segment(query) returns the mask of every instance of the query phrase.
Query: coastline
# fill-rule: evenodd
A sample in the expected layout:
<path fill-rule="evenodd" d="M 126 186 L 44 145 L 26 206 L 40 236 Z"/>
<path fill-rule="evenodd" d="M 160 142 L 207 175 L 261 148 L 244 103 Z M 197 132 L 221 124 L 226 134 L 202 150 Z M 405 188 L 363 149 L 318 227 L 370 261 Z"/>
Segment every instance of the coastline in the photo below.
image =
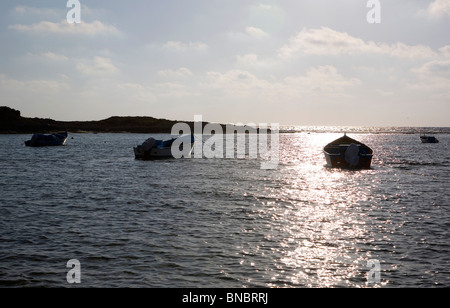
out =
<path fill-rule="evenodd" d="M 138 116 L 134 117 L 130 116 L 122 117 L 114 116 L 103 120 L 93 121 L 59 121 L 51 119 L 21 117 L 20 111 L 7 107 L 0 107 L 0 134 L 20 134 L 43 133 L 50 133 L 62 131 L 67 131 L 73 133 L 170 133 L 173 126 L 177 121 Z M 194 128 L 194 122 L 186 122 L 190 127 Z"/>
<path fill-rule="evenodd" d="M 41 133 L 45 134 L 58 132 L 83 133 L 128 133 L 151 134 L 170 134 L 174 125 L 181 122 L 185 123 L 190 127 L 191 131 L 195 130 L 195 122 L 191 121 L 178 121 L 141 116 L 113 116 L 106 119 L 95 121 L 59 121 L 51 119 L 21 117 L 20 111 L 8 107 L 0 106 L 0 134 L 26 134 Z M 250 132 L 259 132 L 257 128 L 246 126 L 236 126 L 232 129 L 244 129 Z M 227 131 L 228 124 L 216 123 L 221 126 L 223 131 Z M 202 130 L 208 124 L 212 124 L 202 121 Z"/>
<path fill-rule="evenodd" d="M 183 122 L 189 125 L 192 131 L 194 131 L 194 122 L 190 121 L 178 121 L 139 116 L 114 116 L 103 120 L 93 121 L 59 121 L 51 119 L 21 117 L 20 111 L 8 107 L 2 106 L 0 109 L 0 134 L 18 134 L 51 133 L 65 131 L 72 133 L 130 133 L 153 134 L 170 134 L 173 126 L 177 123 Z M 450 134 L 450 127 L 397 127 L 393 126 L 385 127 L 369 127 L 347 126 L 338 127 L 334 126 L 303 126 L 280 126 L 279 133 L 332 133 L 345 132 L 355 134 L 365 133 L 374 134 Z M 225 133 L 227 124 L 220 124 Z M 209 122 L 202 122 L 203 129 Z M 251 127 L 246 126 L 245 129 L 251 129 Z"/>

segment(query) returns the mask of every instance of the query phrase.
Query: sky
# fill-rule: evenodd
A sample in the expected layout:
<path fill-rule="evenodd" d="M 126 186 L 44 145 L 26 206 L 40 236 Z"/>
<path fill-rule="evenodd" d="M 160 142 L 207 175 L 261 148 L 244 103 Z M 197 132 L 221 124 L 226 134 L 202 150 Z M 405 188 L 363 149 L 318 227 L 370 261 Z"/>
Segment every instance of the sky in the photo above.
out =
<path fill-rule="evenodd" d="M 66 0 L 1 0 L 0 8 L 0 105 L 20 110 L 23 116 L 50 118 L 58 120 L 99 120 L 114 116 L 149 116 L 181 121 L 193 121 L 195 115 L 202 115 L 204 121 L 226 123 L 277 123 L 282 125 L 353 126 L 450 126 L 450 0 L 278 0 L 190 0 L 142 1 L 80 0 L 80 23 L 69 23 L 67 16 L 75 17 Z"/>

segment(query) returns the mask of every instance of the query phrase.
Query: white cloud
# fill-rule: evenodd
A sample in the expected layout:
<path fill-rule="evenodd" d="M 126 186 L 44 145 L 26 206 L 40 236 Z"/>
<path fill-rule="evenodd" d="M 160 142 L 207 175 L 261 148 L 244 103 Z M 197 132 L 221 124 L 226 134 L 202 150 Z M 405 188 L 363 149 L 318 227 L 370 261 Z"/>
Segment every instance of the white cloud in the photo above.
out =
<path fill-rule="evenodd" d="M 269 10 L 275 7 L 275 6 L 270 5 L 268 4 L 264 4 L 260 3 L 257 7 L 264 10 Z"/>
<path fill-rule="evenodd" d="M 247 66 L 259 66 L 263 65 L 263 62 L 262 62 L 257 54 L 247 54 L 243 55 L 237 55 L 236 58 L 238 65 Z"/>
<path fill-rule="evenodd" d="M 435 0 L 435 1 L 431 3 L 428 7 L 428 13 L 432 16 L 437 17 L 441 17 L 445 15 L 446 15 L 450 16 L 450 0 Z"/>
<path fill-rule="evenodd" d="M 80 62 L 77 66 L 77 70 L 83 74 L 89 76 L 98 76 L 102 75 L 107 76 L 118 72 L 118 68 L 112 63 L 111 59 L 102 57 L 96 57 L 92 60 Z"/>
<path fill-rule="evenodd" d="M 151 88 L 137 83 L 122 83 L 117 86 L 116 90 L 116 94 L 120 97 L 126 97 L 128 101 L 135 101 L 148 103 L 155 102 L 157 99 L 156 95 L 153 92 Z"/>
<path fill-rule="evenodd" d="M 193 74 L 190 70 L 184 67 L 182 67 L 177 70 L 173 70 L 169 69 L 165 70 L 160 70 L 158 73 L 159 76 L 166 77 L 181 77 L 192 76 Z"/>
<path fill-rule="evenodd" d="M 413 72 L 417 74 L 429 77 L 437 76 L 446 77 L 450 79 L 450 60 L 435 60 L 426 63 L 419 68 L 412 69 Z"/>
<path fill-rule="evenodd" d="M 434 60 L 424 64 L 420 67 L 411 69 L 411 71 L 414 75 L 412 79 L 405 84 L 411 90 L 419 91 L 419 93 L 425 93 L 428 99 L 432 100 L 436 99 L 439 100 L 443 100 L 447 103 L 450 98 L 450 60 Z"/>
<path fill-rule="evenodd" d="M 69 89 L 70 87 L 66 81 L 46 79 L 40 79 L 21 81 L 23 80 L 9 79 L 6 75 L 0 74 L 0 87 L 2 90 L 2 92 L 10 91 L 17 94 L 22 93 L 45 93 Z"/>
<path fill-rule="evenodd" d="M 428 58 L 436 55 L 430 47 L 422 45 L 411 46 L 401 43 L 394 44 L 376 43 L 371 41 L 367 42 L 359 38 L 355 38 L 348 34 L 343 32 L 339 32 L 326 27 L 308 30 L 304 29 L 295 36 L 289 39 L 289 43 L 280 48 L 278 52 L 279 57 L 283 59 L 287 59 L 299 52 L 306 54 L 319 55 L 340 55 L 345 54 L 349 55 L 360 54 L 377 54 L 386 55 L 394 57 L 409 58 L 413 59 L 418 58 Z"/>
<path fill-rule="evenodd" d="M 191 89 L 187 86 L 183 84 L 177 83 L 168 82 L 166 83 L 160 83 L 154 84 L 152 88 L 156 95 L 161 98 L 164 97 L 170 97 L 175 98 L 184 97 L 192 95 L 192 89 Z"/>
<path fill-rule="evenodd" d="M 300 89 L 305 92 L 315 95 L 336 95 L 340 96 L 344 95 L 345 89 L 349 87 L 361 85 L 361 81 L 356 78 L 349 78 L 342 76 L 334 66 L 327 65 L 309 68 L 305 76 L 288 77 L 284 80 L 289 86 L 302 88 Z"/>
<path fill-rule="evenodd" d="M 261 29 L 256 27 L 251 27 L 251 26 L 246 28 L 246 33 L 253 38 L 260 39 L 268 38 L 269 34 L 265 32 Z"/>
<path fill-rule="evenodd" d="M 50 60 L 57 61 L 67 61 L 68 59 L 69 58 L 63 55 L 50 52 L 45 52 L 47 53 L 43 53 L 43 56 L 48 59 Z"/>
<path fill-rule="evenodd" d="M 168 41 L 162 46 L 166 49 L 176 51 L 187 51 L 189 50 L 204 51 L 208 49 L 208 45 L 204 43 L 198 42 L 193 42 L 185 43 L 178 41 Z"/>
<path fill-rule="evenodd" d="M 251 95 L 255 91 L 272 88 L 273 86 L 268 81 L 261 79 L 247 71 L 241 70 L 230 70 L 224 73 L 216 72 L 208 72 L 207 75 L 209 82 L 208 86 L 213 88 L 220 89 L 228 93 L 236 95 Z"/>
<path fill-rule="evenodd" d="M 240 67 L 244 67 L 256 69 L 269 69 L 275 67 L 279 64 L 279 60 L 269 57 L 261 57 L 260 55 L 253 53 L 248 53 L 250 54 L 238 55 L 236 57 L 236 64 Z"/>
<path fill-rule="evenodd" d="M 68 60 L 69 59 L 68 57 L 64 55 L 51 52 L 46 52 L 44 53 L 37 54 L 29 53 L 28 52 L 27 57 L 35 59 L 39 59 L 39 61 L 46 60 L 48 60 L 58 62 L 63 62 Z"/>
<path fill-rule="evenodd" d="M 450 45 L 446 45 L 446 46 L 440 48 L 439 51 L 440 51 L 442 56 L 446 58 L 450 58 Z"/>
<path fill-rule="evenodd" d="M 50 17 L 57 17 L 62 15 L 60 14 L 64 14 L 64 10 L 60 9 L 50 8 L 38 8 L 24 5 L 20 5 L 15 7 L 13 11 L 17 14 L 22 15 L 34 15 Z"/>
<path fill-rule="evenodd" d="M 260 28 L 251 26 L 247 26 L 244 31 L 234 32 L 228 32 L 227 35 L 231 40 L 240 41 L 247 41 L 250 39 L 254 39 L 261 40 L 270 37 L 270 35 L 266 32 Z"/>
<path fill-rule="evenodd" d="M 83 22 L 79 24 L 71 24 L 64 20 L 58 23 L 46 21 L 42 21 L 31 25 L 27 25 L 19 24 L 11 25 L 7 28 L 22 32 L 28 32 L 42 34 L 74 35 L 86 35 L 90 36 L 103 35 L 120 35 L 120 32 L 115 26 L 103 24 L 103 23 L 99 21 L 95 21 L 91 23 Z"/>
<path fill-rule="evenodd" d="M 230 70 L 224 73 L 214 72 L 206 73 L 209 80 L 208 87 L 221 90 L 226 94 L 230 96 L 256 100 L 277 102 L 281 101 L 285 102 L 298 100 L 300 98 L 335 97 L 341 97 L 348 96 L 345 91 L 352 87 L 359 86 L 362 82 L 356 78 L 349 78 L 341 75 L 335 67 L 327 65 L 309 68 L 305 74 L 296 76 L 290 76 L 278 81 L 268 80 L 262 79 L 247 71 L 241 70 Z"/>

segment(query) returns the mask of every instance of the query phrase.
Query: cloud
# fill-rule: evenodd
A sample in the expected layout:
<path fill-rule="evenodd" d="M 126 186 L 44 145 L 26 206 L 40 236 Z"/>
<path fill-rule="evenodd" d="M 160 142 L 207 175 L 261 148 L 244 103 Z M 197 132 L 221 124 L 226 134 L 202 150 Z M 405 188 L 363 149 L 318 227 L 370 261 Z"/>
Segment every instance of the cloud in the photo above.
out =
<path fill-rule="evenodd" d="M 257 64 L 259 61 L 259 56 L 256 54 L 247 54 L 242 56 L 238 55 L 236 56 L 237 62 L 240 64 Z"/>
<path fill-rule="evenodd" d="M 216 72 L 208 72 L 207 75 L 209 82 L 208 86 L 213 88 L 220 89 L 228 93 L 239 95 L 247 96 L 247 95 L 251 96 L 254 91 L 273 88 L 273 85 L 267 81 L 259 78 L 251 73 L 247 71 L 241 70 L 230 70 L 224 73 Z"/>
<path fill-rule="evenodd" d="M 209 80 L 208 87 L 220 90 L 226 94 L 235 97 L 245 98 L 255 100 L 279 102 L 277 101 L 294 101 L 300 98 L 335 97 L 341 97 L 348 96 L 345 91 L 352 87 L 359 86 L 362 82 L 356 78 L 349 78 L 341 75 L 335 67 L 328 65 L 323 66 L 310 67 L 304 75 L 290 76 L 278 81 L 268 80 L 262 79 L 247 71 L 241 70 L 230 70 L 224 73 L 214 72 L 208 72 L 207 76 Z"/>
<path fill-rule="evenodd" d="M 158 73 L 159 76 L 166 77 L 181 77 L 192 76 L 193 74 L 190 70 L 184 67 L 182 67 L 177 70 L 173 70 L 169 69 L 165 70 L 160 70 Z"/>
<path fill-rule="evenodd" d="M 436 0 L 428 6 L 428 10 L 427 10 L 430 15 L 434 17 L 438 17 L 438 18 L 443 16 L 446 15 L 450 16 L 450 1 L 448 0 Z"/>
<path fill-rule="evenodd" d="M 19 24 L 11 25 L 7 28 L 21 32 L 27 32 L 39 34 L 46 34 L 69 35 L 86 35 L 90 36 L 103 35 L 120 35 L 120 31 L 115 27 L 111 25 L 106 25 L 99 21 L 94 21 L 91 23 L 83 22 L 79 24 L 71 24 L 64 20 L 58 23 L 46 21 L 42 21 L 31 25 L 27 25 Z"/>
<path fill-rule="evenodd" d="M 286 77 L 285 82 L 291 86 L 302 88 L 304 92 L 309 92 L 312 94 L 336 94 L 340 96 L 344 95 L 344 90 L 348 87 L 357 86 L 361 84 L 360 80 L 356 78 L 347 78 L 340 74 L 335 67 L 328 65 L 313 67 L 308 69 L 307 73 L 303 76 L 291 77 Z"/>
<path fill-rule="evenodd" d="M 260 39 L 268 38 L 269 34 L 265 32 L 261 29 L 256 27 L 251 27 L 251 26 L 246 28 L 246 33 L 253 38 Z"/>
<path fill-rule="evenodd" d="M 69 89 L 70 87 L 66 80 L 61 81 L 61 80 L 41 79 L 21 81 L 23 80 L 9 79 L 6 75 L 0 74 L 0 88 L 4 91 L 10 91 L 17 94 L 22 93 L 28 92 L 37 93 L 45 93 Z"/>
<path fill-rule="evenodd" d="M 27 57 L 38 59 L 40 60 L 38 61 L 47 60 L 48 60 L 56 62 L 63 62 L 68 60 L 69 59 L 67 56 L 51 52 L 47 52 L 38 54 L 29 53 L 28 52 Z"/>
<path fill-rule="evenodd" d="M 56 17 L 61 16 L 66 11 L 62 9 L 46 8 L 40 8 L 32 7 L 24 5 L 18 5 L 20 6 L 16 6 L 13 10 L 14 13 L 21 15 L 29 15 L 27 16 L 34 15 L 50 17 Z"/>
<path fill-rule="evenodd" d="M 102 57 L 96 57 L 92 60 L 80 63 L 77 66 L 77 70 L 83 74 L 89 76 L 99 76 L 103 75 L 105 76 L 113 74 L 119 71 L 117 67 L 112 63 L 111 59 Z"/>
<path fill-rule="evenodd" d="M 135 100 L 135 101 L 148 103 L 151 102 L 155 102 L 157 99 L 156 95 L 153 92 L 151 88 L 138 83 L 122 83 L 117 86 L 116 90 L 116 94 L 120 97 L 125 97 L 129 100 Z"/>
<path fill-rule="evenodd" d="M 236 64 L 241 67 L 245 67 L 257 69 L 260 68 L 268 69 L 268 68 L 276 66 L 279 61 L 276 61 L 276 59 L 270 58 L 261 58 L 258 54 L 250 53 L 249 54 L 241 55 L 237 55 L 236 58 Z"/>
<path fill-rule="evenodd" d="M 450 58 L 450 45 L 446 45 L 446 46 L 440 48 L 439 51 L 440 51 L 442 56 L 446 58 Z"/>
<path fill-rule="evenodd" d="M 68 59 L 69 58 L 63 55 L 50 52 L 47 52 L 42 54 L 42 56 L 43 56 L 47 59 L 55 61 L 67 61 Z"/>
<path fill-rule="evenodd" d="M 431 77 L 436 76 L 445 77 L 450 79 L 450 60 L 435 60 L 426 63 L 419 68 L 412 69 L 413 72 L 420 75 L 427 77 Z"/>
<path fill-rule="evenodd" d="M 370 54 L 377 54 L 397 57 L 414 59 L 419 58 L 428 58 L 437 55 L 427 46 L 422 45 L 410 46 L 402 43 L 398 43 L 390 45 L 384 43 L 366 42 L 362 39 L 353 37 L 346 33 L 333 30 L 327 27 L 321 27 L 323 28 L 310 30 L 304 29 L 294 37 L 290 38 L 288 43 L 281 47 L 278 51 L 278 56 L 283 59 L 288 59 L 300 52 L 312 55 L 341 55 Z"/>
<path fill-rule="evenodd" d="M 228 32 L 227 34 L 228 38 L 229 38 L 236 41 L 247 41 L 250 39 L 254 39 L 261 40 L 270 37 L 270 35 L 266 32 L 260 28 L 251 26 L 245 27 L 245 31 L 233 32 Z"/>
<path fill-rule="evenodd" d="M 450 60 L 445 59 L 443 60 L 434 60 L 426 63 L 419 67 L 411 69 L 411 71 L 414 75 L 411 81 L 407 81 L 406 85 L 409 89 L 425 93 L 429 99 L 438 99 L 447 102 L 450 96 Z"/>
<path fill-rule="evenodd" d="M 190 50 L 203 51 L 204 51 L 208 49 L 208 45 L 204 43 L 198 42 L 193 42 L 185 43 L 178 41 L 167 41 L 163 46 L 163 48 L 170 50 L 177 51 L 182 51 L 182 52 Z"/>

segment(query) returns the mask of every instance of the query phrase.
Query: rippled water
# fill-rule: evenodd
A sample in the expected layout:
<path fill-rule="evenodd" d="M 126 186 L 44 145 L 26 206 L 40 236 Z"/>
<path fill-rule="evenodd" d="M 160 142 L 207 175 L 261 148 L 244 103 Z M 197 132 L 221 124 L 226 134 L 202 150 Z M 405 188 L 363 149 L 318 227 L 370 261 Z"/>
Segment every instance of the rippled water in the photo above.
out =
<path fill-rule="evenodd" d="M 31 136 L 19 135 L 0 135 L 0 286 L 21 286 L 68 287 L 66 262 L 73 258 L 81 262 L 81 287 L 394 287 L 417 287 L 450 286 L 450 134 L 437 135 L 440 144 L 421 144 L 417 134 L 357 134 L 349 135 L 373 147 L 375 154 L 372 169 L 360 171 L 333 170 L 325 167 L 322 147 L 342 134 L 312 132 L 280 135 L 280 163 L 277 170 L 260 170 L 260 161 L 253 159 L 190 159 L 151 161 L 134 160 L 132 147 L 143 142 L 149 136 L 136 134 L 73 134 L 65 147 L 45 148 L 26 148 L 22 143 Z M 369 284 L 368 260 L 377 260 L 380 265 L 380 282 Z"/>

